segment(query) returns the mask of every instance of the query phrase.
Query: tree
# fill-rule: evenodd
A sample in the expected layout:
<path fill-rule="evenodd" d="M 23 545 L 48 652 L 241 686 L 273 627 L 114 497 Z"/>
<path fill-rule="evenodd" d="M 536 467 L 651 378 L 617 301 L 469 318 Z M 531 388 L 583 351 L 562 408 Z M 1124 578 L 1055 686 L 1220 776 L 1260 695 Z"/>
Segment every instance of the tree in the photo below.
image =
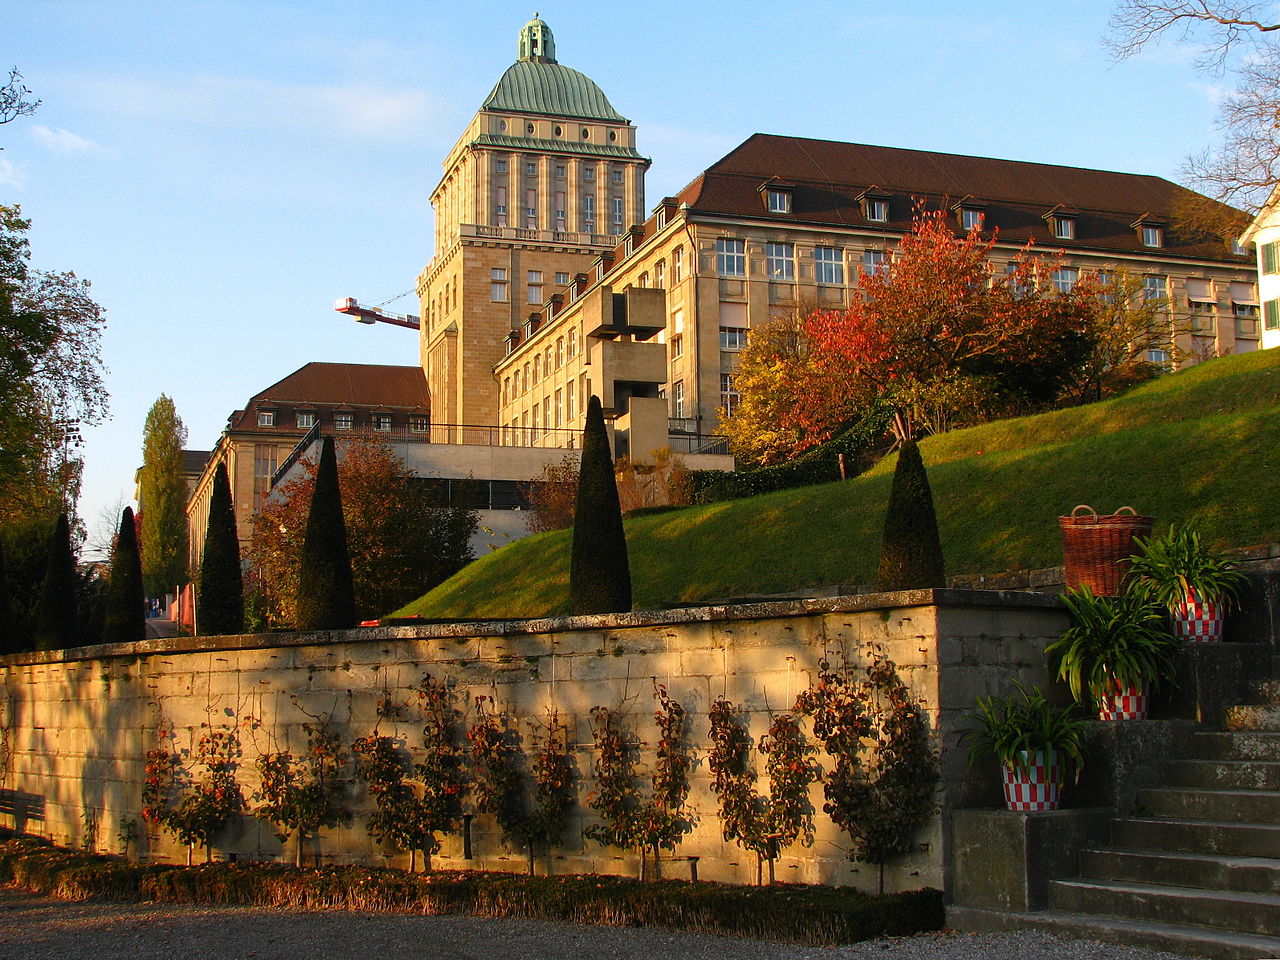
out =
<path fill-rule="evenodd" d="M 886 512 L 883 542 L 878 575 L 879 589 L 889 591 L 945 586 L 945 570 L 933 501 L 925 469 L 915 440 L 907 440 L 900 448 Z"/>
<path fill-rule="evenodd" d="M 1248 220 L 1226 203 L 1256 213 L 1280 180 L 1280 139 L 1276 134 L 1276 118 L 1280 111 L 1280 25 L 1256 16 L 1263 5 L 1222 0 L 1187 0 L 1183 2 L 1152 2 L 1148 0 L 1121 0 L 1111 18 L 1108 44 L 1117 60 L 1131 58 L 1167 35 L 1202 45 L 1195 68 L 1213 78 L 1232 72 L 1237 80 L 1235 90 L 1220 99 L 1216 124 L 1220 134 L 1219 143 L 1186 160 L 1183 170 L 1193 186 L 1209 198 L 1206 202 L 1189 196 L 1180 216 L 1187 226 L 1212 231 L 1229 240 L 1236 238 Z"/>
<path fill-rule="evenodd" d="M 0 538 L 0 656 L 20 651 L 22 647 L 17 630 L 13 614 L 3 540 Z"/>
<path fill-rule="evenodd" d="M 100 356 L 101 335 L 105 322 L 100 308 L 89 295 L 89 283 L 72 274 L 40 271 L 29 268 L 30 249 L 26 234 L 31 223 L 20 216 L 20 207 L 0 205 L 0 407 L 5 413 L 0 419 L 0 524 L 20 524 L 38 513 L 48 523 L 60 512 L 73 510 L 79 487 L 80 464 L 75 454 L 80 442 L 79 426 L 99 422 L 106 413 L 107 399 Z"/>
<path fill-rule="evenodd" d="M 244 627 L 244 607 L 243 584 L 238 535 L 225 460 L 217 465 L 213 481 L 209 514 L 200 571 L 199 591 L 197 601 L 197 633 L 204 635 L 224 635 L 241 633 Z"/>
<path fill-rule="evenodd" d="M 78 581 L 67 514 L 63 513 L 58 516 L 49 539 L 47 566 L 36 617 L 35 632 L 36 650 L 65 649 L 79 644 L 79 622 L 76 598 Z"/>
<path fill-rule="evenodd" d="M 136 527 L 132 509 L 126 505 L 121 514 L 119 528 L 112 557 L 104 620 L 103 643 L 137 642 L 145 639 L 144 595 L 141 564 L 136 537 Z"/>
<path fill-rule="evenodd" d="M 632 599 L 626 540 L 622 522 L 613 462 L 599 398 L 593 395 L 588 403 L 583 441 L 573 533 L 569 591 L 569 607 L 572 615 L 594 614 L 630 611 Z"/>
<path fill-rule="evenodd" d="M 957 237 L 943 211 L 917 210 L 912 231 L 904 236 L 892 264 L 876 272 L 859 274 L 860 295 L 846 310 L 813 312 L 805 321 L 816 375 L 807 381 L 783 421 L 799 429 L 809 444 L 825 440 L 836 428 L 879 401 L 894 409 L 894 433 L 902 440 L 976 419 L 999 408 L 1029 372 L 1034 372 L 1041 394 L 1068 380 L 1087 348 L 1087 303 L 1074 294 L 1059 295 L 1050 279 L 1057 260 L 1032 257 L 1025 248 L 1006 272 L 996 273 L 989 258 L 997 237 L 982 238 L 979 226 Z"/>
<path fill-rule="evenodd" d="M 476 512 L 462 507 L 441 505 L 441 485 L 416 477 L 388 443 L 363 439 L 346 442 L 338 470 L 344 520 L 351 559 L 357 618 L 364 619 L 389 613 L 448 578 L 471 559 L 470 540 L 476 529 Z M 279 488 L 255 515 L 249 552 L 250 598 L 264 610 L 268 621 L 278 626 L 295 624 L 300 559 L 309 506 L 316 485 L 317 460 L 304 461 L 302 475 Z"/>
<path fill-rule="evenodd" d="M 1071 399 L 1080 403 L 1102 399 L 1159 374 L 1164 368 L 1148 359 L 1152 351 L 1161 351 L 1172 360 L 1177 358 L 1176 335 L 1186 330 L 1186 323 L 1171 323 L 1165 314 L 1168 304 L 1164 299 L 1147 297 L 1142 278 L 1125 270 L 1116 270 L 1103 278 L 1091 273 L 1080 278 L 1078 293 L 1089 298 L 1094 307 L 1087 314 L 1091 327 L 1089 338 L 1091 348 L 1080 367 L 1070 389 Z"/>
<path fill-rule="evenodd" d="M 324 437 L 307 519 L 300 560 L 297 599 L 297 629 L 302 630 L 346 629 L 355 626 L 356 620 L 352 572 L 343 513 L 335 449 L 332 437 Z"/>
<path fill-rule="evenodd" d="M 8 123 L 20 117 L 33 115 L 42 101 L 25 99 L 32 93 L 22 82 L 22 76 L 15 65 L 10 71 L 7 83 L 0 87 L 0 124 Z"/>
<path fill-rule="evenodd" d="M 529 533 L 541 533 L 572 527 L 577 498 L 579 465 L 572 455 L 567 455 L 558 463 L 545 463 L 537 479 L 521 485 L 530 505 L 526 522 Z"/>
<path fill-rule="evenodd" d="M 186 506 L 188 492 L 183 470 L 182 450 L 187 438 L 187 432 L 171 398 L 162 394 L 149 410 L 144 427 L 143 454 L 139 499 L 142 522 L 142 551 L 145 586 L 149 595 L 160 596 L 188 580 Z"/>

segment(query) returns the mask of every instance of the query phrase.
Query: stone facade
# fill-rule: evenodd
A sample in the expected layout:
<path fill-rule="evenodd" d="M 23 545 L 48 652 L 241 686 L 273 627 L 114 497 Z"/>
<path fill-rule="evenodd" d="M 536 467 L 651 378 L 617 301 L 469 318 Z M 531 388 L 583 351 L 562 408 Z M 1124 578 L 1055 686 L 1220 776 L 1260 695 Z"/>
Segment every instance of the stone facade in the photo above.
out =
<path fill-rule="evenodd" d="M 476 622 L 310 634 L 181 639 L 13 656 L 4 661 L 4 785 L 28 813 L 25 828 L 65 844 L 82 845 L 88 821 L 98 823 L 96 847 L 116 851 L 119 822 L 139 815 L 145 756 L 162 722 L 176 730 L 178 746 L 192 746 L 204 728 L 258 719 L 259 726 L 241 729 L 245 793 L 253 792 L 252 759 L 265 749 L 304 749 L 303 722 L 329 713 L 345 743 L 374 729 L 420 743 L 421 721 L 379 718 L 378 701 L 406 693 L 425 671 L 455 681 L 464 697 L 492 696 L 527 726 L 553 706 L 568 724 L 575 749 L 580 804 L 593 788 L 589 709 L 596 704 L 626 710 L 641 739 L 652 743 L 653 682 L 663 683 L 690 714 L 692 744 L 702 760 L 694 767 L 690 803 L 699 820 L 677 850 L 677 858 L 698 857 L 701 878 L 751 882 L 755 859 L 722 838 L 706 760 L 707 708 L 720 695 L 747 709 L 753 738 L 810 683 L 824 654 L 863 663 L 874 645 L 890 657 L 922 706 L 943 753 L 939 812 L 920 830 L 921 851 L 888 866 L 886 889 L 944 886 L 947 809 L 999 801 L 995 768 L 970 771 L 956 740 L 977 695 L 1006 691 L 1010 680 L 1045 683 L 1043 646 L 1065 626 L 1066 615 L 1056 598 L 985 591 L 926 590 L 880 595 L 549 620 Z M 787 848 L 777 865 L 779 879 L 876 887 L 877 869 L 848 862 L 844 839 L 822 812 L 821 785 L 811 791 L 818 829 L 813 848 Z M 551 860 L 540 859 L 539 870 L 635 874 L 639 866 L 632 854 L 583 839 L 587 817 L 578 813 Z M 370 841 L 362 823 L 370 804 L 362 786 L 352 784 L 348 798 L 357 815 L 351 827 L 326 831 L 318 847 L 324 860 L 405 866 L 409 860 Z M 502 845 L 488 817 L 476 817 L 471 828 L 473 859 L 464 859 L 461 838 L 447 838 L 437 866 L 521 870 L 524 857 Z M 218 857 L 292 860 L 267 825 L 245 816 L 214 844 Z M 148 825 L 140 849 L 147 858 L 182 860 L 186 851 Z M 668 861 L 667 875 L 685 876 L 686 863 Z"/>

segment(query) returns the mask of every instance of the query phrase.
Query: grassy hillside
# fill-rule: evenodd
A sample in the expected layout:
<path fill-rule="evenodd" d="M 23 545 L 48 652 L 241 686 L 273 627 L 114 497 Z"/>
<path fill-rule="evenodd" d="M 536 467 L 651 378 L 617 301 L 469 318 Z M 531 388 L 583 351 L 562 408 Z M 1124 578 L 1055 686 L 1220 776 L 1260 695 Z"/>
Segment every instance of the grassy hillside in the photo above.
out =
<path fill-rule="evenodd" d="M 1160 379 L 1119 398 L 1085 407 L 985 425 L 928 439 L 920 445 L 934 492 L 948 573 L 974 573 L 1049 566 L 1062 562 L 1057 517 L 1086 502 L 1107 513 L 1126 503 L 1157 517 L 1157 528 L 1191 519 L 1214 541 L 1238 546 L 1280 540 L 1280 349 L 1219 359 Z M 790 591 L 813 585 L 874 581 L 884 507 L 894 462 L 892 456 L 854 480 L 632 518 L 626 522 L 636 608 L 641 609 L 706 598 Z M 566 609 L 569 531 L 523 539 L 480 559 L 402 611 L 430 617 L 533 616 L 563 613 Z"/>

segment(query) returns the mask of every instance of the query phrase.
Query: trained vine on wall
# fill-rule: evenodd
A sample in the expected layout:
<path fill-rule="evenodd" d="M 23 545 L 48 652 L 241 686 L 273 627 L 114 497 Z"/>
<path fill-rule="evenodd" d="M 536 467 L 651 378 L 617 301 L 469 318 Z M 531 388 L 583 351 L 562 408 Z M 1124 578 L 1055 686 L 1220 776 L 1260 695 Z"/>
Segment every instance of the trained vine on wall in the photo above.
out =
<path fill-rule="evenodd" d="M 142 797 L 144 818 L 174 834 L 187 848 L 187 863 L 191 864 L 194 847 L 205 847 L 207 861 L 212 859 L 211 839 L 245 809 L 245 801 L 236 773 L 242 752 L 237 731 L 233 728 L 202 723 L 200 736 L 194 750 L 176 750 L 170 745 L 176 734 L 163 723 L 158 731 L 159 745 L 147 753 Z"/>
<path fill-rule="evenodd" d="M 884 865 L 894 858 L 916 850 L 915 833 L 936 807 L 934 793 L 939 774 L 939 756 L 932 744 L 927 719 L 897 673 L 896 665 L 879 649 L 871 648 L 871 661 L 858 677 L 847 663 L 834 669 L 826 658 L 820 662 L 818 679 L 799 699 L 798 703 L 812 718 L 815 736 L 822 740 L 835 766 L 824 775 L 825 811 L 851 839 L 850 859 L 879 866 L 879 890 L 884 888 Z"/>
<path fill-rule="evenodd" d="M 757 855 L 757 885 L 763 882 L 763 864 L 768 863 L 770 884 L 774 881 L 774 864 L 781 850 L 798 840 L 808 847 L 814 840 L 813 808 L 809 798 L 809 786 L 820 776 L 820 769 L 811 756 L 813 750 L 801 728 L 799 716 L 791 712 L 775 715 L 768 733 L 760 741 L 758 749 L 764 757 L 770 793 L 764 797 L 753 788 L 758 776 L 751 754 L 752 742 L 743 712 L 721 697 L 709 709 L 711 747 L 707 761 L 714 778 L 712 787 L 719 801 L 723 836 Z"/>

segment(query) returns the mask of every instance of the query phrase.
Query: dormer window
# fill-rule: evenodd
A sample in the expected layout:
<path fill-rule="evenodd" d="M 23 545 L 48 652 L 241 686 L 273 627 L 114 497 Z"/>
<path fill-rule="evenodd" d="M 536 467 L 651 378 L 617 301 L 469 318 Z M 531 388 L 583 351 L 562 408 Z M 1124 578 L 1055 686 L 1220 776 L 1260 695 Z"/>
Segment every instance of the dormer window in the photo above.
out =
<path fill-rule="evenodd" d="M 275 426 L 275 412 L 271 410 L 259 410 L 257 414 L 257 425 L 260 427 L 271 427 Z"/>
<path fill-rule="evenodd" d="M 960 222 L 961 228 L 967 231 L 975 229 L 982 229 L 984 217 L 984 211 L 978 209 L 965 207 L 960 210 Z"/>
<path fill-rule="evenodd" d="M 788 190 L 767 190 L 767 208 L 770 213 L 787 214 L 792 211 L 791 194 Z"/>
<path fill-rule="evenodd" d="M 1141 229 L 1141 237 L 1143 246 L 1155 248 L 1159 248 L 1163 246 L 1163 231 L 1161 227 L 1157 226 L 1148 226 L 1144 225 Z"/>
<path fill-rule="evenodd" d="M 868 198 L 865 202 L 865 212 L 867 220 L 873 222 L 887 222 L 888 218 L 888 201 L 881 199 L 876 199 Z"/>
<path fill-rule="evenodd" d="M 1055 239 L 1070 240 L 1075 240 L 1075 222 L 1074 218 L 1060 216 L 1056 216 L 1051 219 L 1053 235 Z"/>

